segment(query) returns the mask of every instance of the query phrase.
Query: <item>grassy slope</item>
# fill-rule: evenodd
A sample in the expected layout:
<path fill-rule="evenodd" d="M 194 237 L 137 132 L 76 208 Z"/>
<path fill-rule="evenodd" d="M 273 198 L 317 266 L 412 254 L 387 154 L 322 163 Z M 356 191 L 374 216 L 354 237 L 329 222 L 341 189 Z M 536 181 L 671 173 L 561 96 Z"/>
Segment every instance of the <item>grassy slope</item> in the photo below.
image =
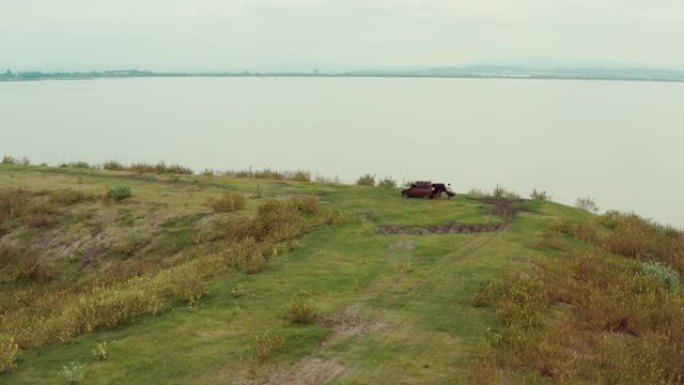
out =
<path fill-rule="evenodd" d="M 252 337 L 267 330 L 285 337 L 284 345 L 259 371 L 258 375 L 289 366 L 310 355 L 338 360 L 346 369 L 333 383 L 342 384 L 456 384 L 465 383 L 465 370 L 487 328 L 495 325 L 492 310 L 473 307 L 470 300 L 484 278 L 500 277 L 508 268 L 519 268 L 543 252 L 535 248 L 539 231 L 556 217 L 581 218 L 586 213 L 552 203 L 526 202 L 533 211 L 521 213 L 507 230 L 497 233 L 414 235 L 376 235 L 364 230 L 372 218 L 374 227 L 385 224 L 426 225 L 451 222 L 480 223 L 499 220 L 486 214 L 486 206 L 461 196 L 451 200 L 402 200 L 394 190 L 295 182 L 276 182 L 197 176 L 139 176 L 113 172 L 12 166 L 0 167 L 0 187 L 20 187 L 33 190 L 68 188 L 101 194 L 110 186 L 125 183 L 133 189 L 134 200 L 120 208 L 135 221 L 150 215 L 151 206 L 173 215 L 207 215 L 206 199 L 228 189 L 253 194 L 260 185 L 266 196 L 317 193 L 325 209 L 341 209 L 346 221 L 302 236 L 298 250 L 282 255 L 265 271 L 257 274 L 230 273 L 211 282 L 208 296 L 195 308 L 180 306 L 159 316 L 149 317 L 134 325 L 88 335 L 41 349 L 22 353 L 18 368 L 1 377 L 3 384 L 30 384 L 55 383 L 58 370 L 67 362 L 88 363 L 86 378 L 89 384 L 143 383 L 148 384 L 227 384 L 247 374 L 245 360 Z M 332 344 L 322 344 L 332 329 L 319 325 L 299 326 L 289 323 L 287 314 L 290 298 L 303 290 L 308 292 L 322 315 L 334 315 L 353 305 L 361 307 L 361 315 L 379 329 L 367 335 L 337 339 Z M 95 343 L 109 340 L 110 359 L 96 363 L 90 353 Z M 239 282 L 246 294 L 237 298 L 230 292 Z M 260 200 L 250 198 L 247 210 L 254 210 Z M 583 247 L 569 242 L 564 249 Z"/>

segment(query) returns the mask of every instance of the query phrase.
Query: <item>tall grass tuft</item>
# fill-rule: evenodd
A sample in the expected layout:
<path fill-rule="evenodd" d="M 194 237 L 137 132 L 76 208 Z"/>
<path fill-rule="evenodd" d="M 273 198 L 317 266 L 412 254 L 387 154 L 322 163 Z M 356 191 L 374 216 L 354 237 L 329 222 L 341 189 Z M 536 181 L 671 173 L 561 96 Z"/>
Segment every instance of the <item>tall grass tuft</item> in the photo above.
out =
<path fill-rule="evenodd" d="M 254 336 L 253 342 L 248 349 L 250 354 L 248 360 L 249 365 L 252 369 L 257 366 L 262 364 L 279 348 L 283 345 L 284 341 L 283 335 L 273 334 L 266 330 L 263 334 Z"/>

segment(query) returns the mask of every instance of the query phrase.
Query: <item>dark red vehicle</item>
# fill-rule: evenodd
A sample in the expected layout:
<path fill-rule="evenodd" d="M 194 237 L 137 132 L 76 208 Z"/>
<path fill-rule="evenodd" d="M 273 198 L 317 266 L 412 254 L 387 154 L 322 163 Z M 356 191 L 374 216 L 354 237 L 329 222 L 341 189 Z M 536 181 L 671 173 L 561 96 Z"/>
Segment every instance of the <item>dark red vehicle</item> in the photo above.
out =
<path fill-rule="evenodd" d="M 440 197 L 442 194 L 446 194 L 450 198 L 456 195 L 455 193 L 442 183 L 434 183 L 427 181 L 418 181 L 411 184 L 410 187 L 401 191 L 401 195 L 406 198 L 428 198 L 432 199 Z"/>

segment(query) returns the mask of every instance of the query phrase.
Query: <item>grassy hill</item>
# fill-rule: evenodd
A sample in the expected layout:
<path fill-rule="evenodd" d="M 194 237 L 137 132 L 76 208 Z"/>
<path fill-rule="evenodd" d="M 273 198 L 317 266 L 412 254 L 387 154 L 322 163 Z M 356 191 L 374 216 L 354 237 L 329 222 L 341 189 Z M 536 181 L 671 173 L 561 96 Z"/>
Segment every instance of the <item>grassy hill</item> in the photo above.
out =
<path fill-rule="evenodd" d="M 453 199 L 401 199 L 397 189 L 312 182 L 275 173 L 224 176 L 105 170 L 73 167 L 58 168 L 3 164 L 0 170 L 0 382 L 4 384 L 349 384 L 603 384 L 684 383 L 684 297 L 677 278 L 684 268 L 684 237 L 680 231 L 656 225 L 630 214 L 610 213 L 602 216 L 539 199 L 524 201 L 502 191 L 493 196 L 459 194 Z"/>

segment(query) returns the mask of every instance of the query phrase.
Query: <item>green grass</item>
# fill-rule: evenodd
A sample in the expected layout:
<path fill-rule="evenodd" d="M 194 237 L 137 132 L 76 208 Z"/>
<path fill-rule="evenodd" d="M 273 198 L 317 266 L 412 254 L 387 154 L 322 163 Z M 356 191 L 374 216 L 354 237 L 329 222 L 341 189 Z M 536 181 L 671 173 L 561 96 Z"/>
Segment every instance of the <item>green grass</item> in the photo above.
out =
<path fill-rule="evenodd" d="M 345 219 L 339 224 L 312 226 L 299 237 L 296 249 L 275 256 L 264 271 L 252 275 L 231 269 L 208 283 L 208 294 L 192 307 L 179 302 L 170 310 L 112 330 L 101 331 L 20 353 L 17 367 L 0 376 L 2 384 L 54 384 L 61 367 L 71 362 L 87 364 L 84 384 L 228 384 L 249 375 L 247 362 L 253 337 L 268 332 L 282 335 L 284 344 L 256 369 L 256 377 L 289 367 L 309 355 L 338 361 L 345 369 L 333 384 L 465 384 L 468 367 L 488 329 L 497 325 L 492 310 L 473 306 L 472 299 L 483 280 L 500 278 L 509 269 L 526 269 L 534 259 L 543 255 L 560 258 L 565 253 L 587 248 L 583 243 L 564 238 L 562 252 L 537 248 L 537 240 L 543 229 L 561 218 L 579 222 L 593 214 L 550 202 L 530 201 L 506 231 L 474 234 L 380 235 L 364 230 L 364 224 L 422 226 L 452 223 L 498 223 L 501 219 L 487 214 L 487 205 L 459 194 L 452 200 L 402 199 L 397 190 L 291 181 L 191 175 L 138 174 L 133 172 L 89 169 L 32 167 L 6 164 L 0 165 L 0 188 L 21 188 L 34 191 L 70 189 L 103 196 L 114 186 L 127 185 L 134 194 L 120 204 L 103 202 L 83 203 L 63 210 L 55 227 L 44 230 L 16 228 L 14 235 L 28 239 L 53 233 L 63 245 L 70 243 L 68 232 L 93 231 L 99 226 L 113 226 L 125 230 L 139 228 L 150 241 L 124 258 L 104 253 L 99 267 L 57 259 L 51 261 L 61 272 L 59 279 L 46 285 L 79 285 L 84 274 L 96 278 L 113 259 L 122 258 L 128 263 L 151 260 L 164 267 L 208 253 L 199 235 L 208 230 L 204 221 L 230 219 L 239 213 L 214 213 L 205 203 L 229 190 L 249 197 L 243 214 L 252 215 L 267 198 L 285 199 L 294 196 L 317 196 L 320 201 L 320 218 L 337 209 Z M 368 334 L 330 339 L 336 330 L 322 323 L 294 324 L 288 314 L 292 297 L 304 291 L 322 317 L 331 317 L 354 305 L 360 307 L 362 320 L 376 326 Z M 108 359 L 97 362 L 92 354 L 94 345 L 107 341 Z M 1 284 L 0 289 L 19 290 L 22 281 Z M 245 290 L 238 298 L 231 292 L 238 283 Z M 260 188 L 264 198 L 253 198 Z M 79 211 L 86 220 L 73 219 Z"/>

